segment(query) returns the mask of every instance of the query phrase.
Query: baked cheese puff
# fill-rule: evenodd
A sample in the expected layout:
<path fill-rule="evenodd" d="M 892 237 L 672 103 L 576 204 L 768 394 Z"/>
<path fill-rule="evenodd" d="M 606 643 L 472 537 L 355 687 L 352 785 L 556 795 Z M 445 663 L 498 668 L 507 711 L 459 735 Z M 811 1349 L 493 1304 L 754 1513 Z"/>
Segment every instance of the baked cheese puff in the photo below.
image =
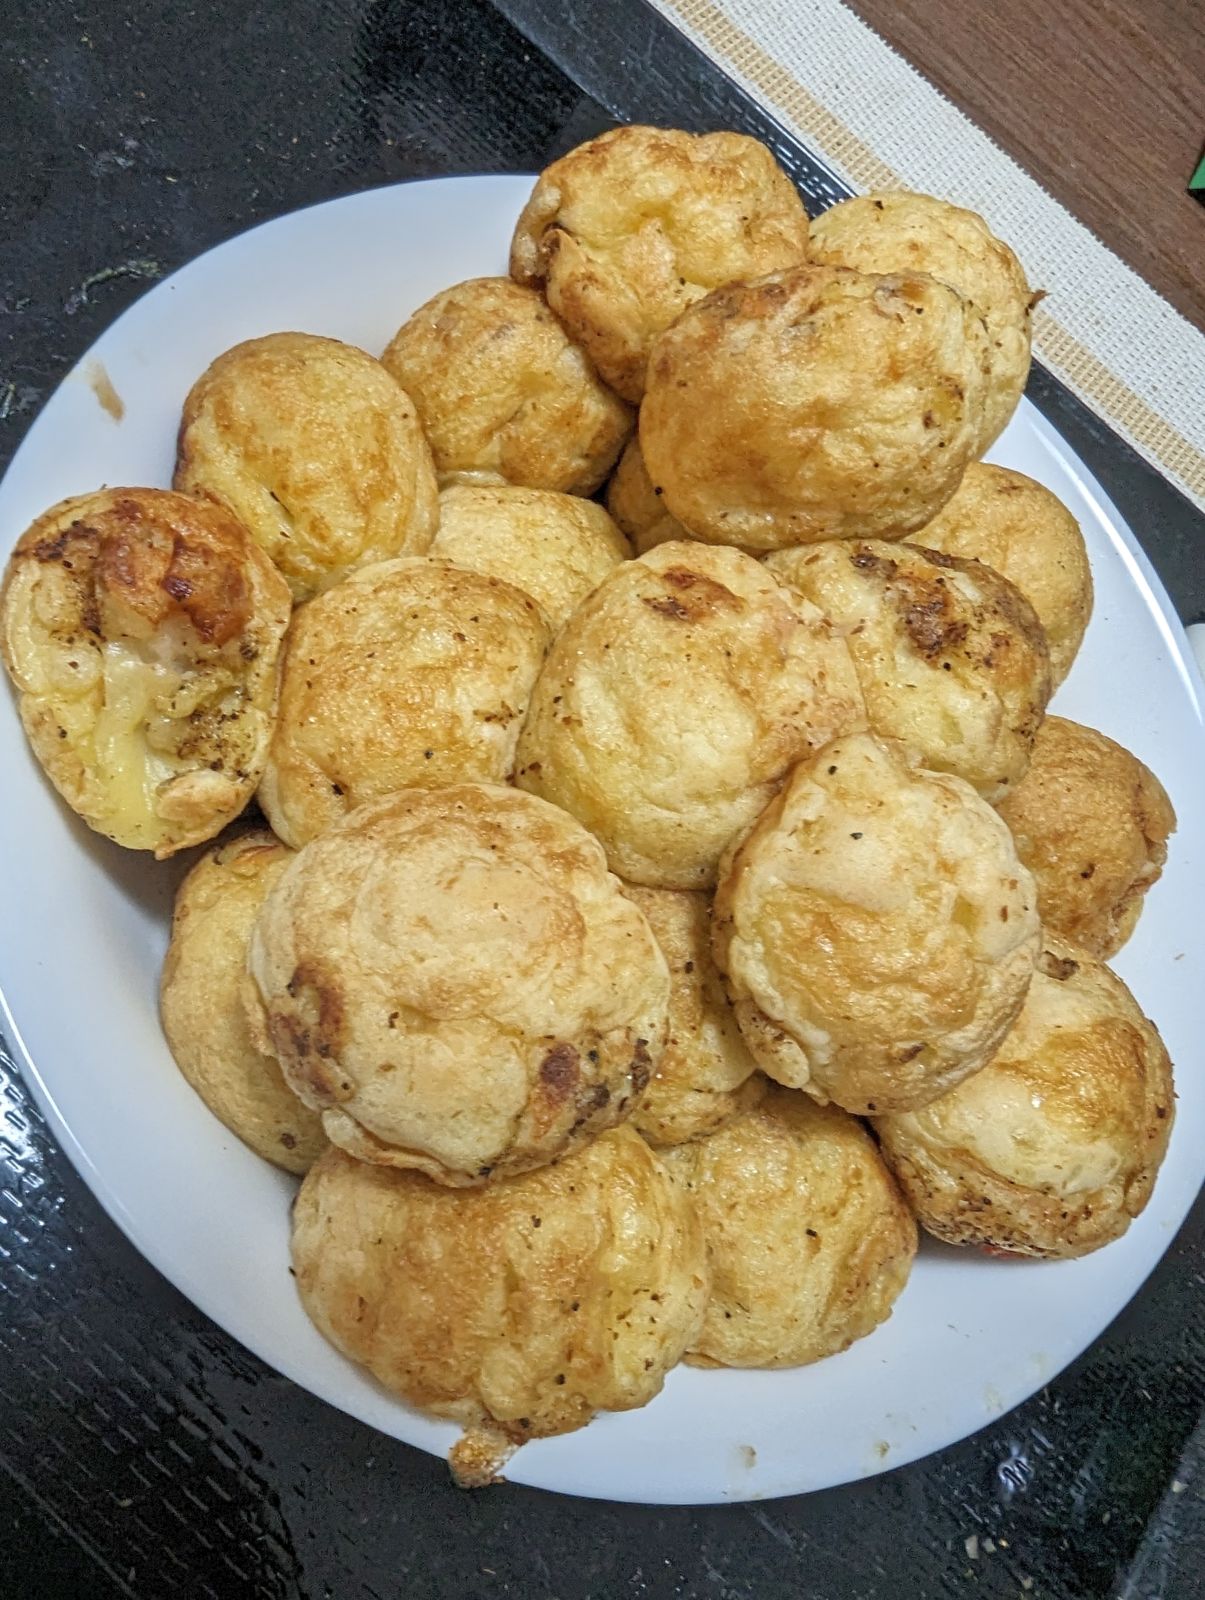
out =
<path fill-rule="evenodd" d="M 755 560 L 733 549 L 673 541 L 613 570 L 557 635 L 535 688 L 516 757 L 516 783 L 571 812 L 602 841 L 611 869 L 630 882 L 661 888 L 698 889 L 712 885 L 720 854 L 734 835 L 751 824 L 797 759 L 863 718 L 863 708 L 847 647 L 812 609 Z"/>
<path fill-rule="evenodd" d="M 497 482 L 588 495 L 605 480 L 634 424 L 631 410 L 602 382 L 584 352 L 566 333 L 538 292 L 503 278 L 481 278 L 454 285 L 427 302 L 398 330 L 381 360 L 416 403 L 441 479 Z"/>
<path fill-rule="evenodd" d="M 953 494 L 979 443 L 987 378 L 987 334 L 973 307 L 953 288 L 923 274 L 877 278 L 837 267 L 805 265 L 751 282 L 730 284 L 689 308 L 655 343 L 639 428 L 645 464 L 668 512 L 700 539 L 762 551 L 833 538 L 901 537 L 930 521 Z"/>
<path fill-rule="evenodd" d="M 630 538 L 638 553 L 642 554 L 662 543 L 690 538 L 690 534 L 667 511 L 647 472 L 638 436 L 634 436 L 625 448 L 607 488 L 607 508 L 618 526 Z"/>
<path fill-rule="evenodd" d="M 765 1084 L 744 1041 L 710 952 L 710 898 L 700 893 L 626 886 L 624 892 L 644 913 L 669 966 L 671 984 L 666 1048 L 633 1117 L 633 1127 L 654 1146 L 673 1145 L 709 1134 L 761 1099 Z"/>
<path fill-rule="evenodd" d="M 1051 491 L 1027 476 L 992 464 L 971 462 L 958 489 L 937 517 L 915 536 L 916 544 L 962 558 L 981 561 L 1009 579 L 1032 605 L 1047 637 L 1053 686 L 1057 688 L 1066 677 L 1082 641 L 1093 607 L 1093 581 L 1084 539 L 1075 517 Z"/>
<path fill-rule="evenodd" d="M 324 1336 L 401 1400 L 462 1425 L 465 1433 L 449 1454 L 453 1473 L 463 1487 L 487 1485 L 518 1445 L 583 1427 L 596 1412 L 632 1410 L 651 1401 L 700 1329 L 707 1288 L 706 1259 L 695 1209 L 639 1135 L 619 1127 L 559 1163 L 473 1191 L 450 1192 L 417 1174 L 368 1165 L 332 1149 L 311 1168 L 293 1208 L 291 1261 L 303 1306 Z"/>
<path fill-rule="evenodd" d="M 326 1145 L 319 1115 L 305 1106 L 285 1083 L 277 1061 L 254 1045 L 246 1018 L 243 991 L 248 940 L 262 903 L 294 854 L 266 829 L 255 829 L 218 843 L 195 864 L 178 889 L 160 989 L 161 1019 L 172 1054 L 183 1075 L 221 1122 L 259 1155 L 290 1172 L 304 1173 Z"/>
<path fill-rule="evenodd" d="M 914 767 L 904 749 L 864 733 L 837 740 L 798 766 L 789 782 L 723 865 L 713 913 L 713 946 L 746 1040 L 762 1068 L 780 1082 L 858 1114 L 922 1107 L 983 1066 L 999 1046 L 1022 1006 L 1040 945 L 1035 888 L 997 814 L 963 780 Z"/>
<path fill-rule="evenodd" d="M 728 132 L 698 134 L 640 126 L 626 126 L 609 131 L 576 148 L 543 170 L 519 219 L 511 246 L 510 271 L 518 283 L 542 287 L 550 306 L 593 361 L 606 382 L 633 404 L 641 399 L 651 344 L 688 306 L 722 284 L 786 267 L 807 257 L 808 217 L 796 190 L 767 147 L 751 137 Z"/>
<path fill-rule="evenodd" d="M 1024 1009 L 996 1055 L 981 1072 L 924 1108 L 875 1120 L 883 1151 L 924 1228 L 943 1240 L 1026 1255 L 1063 1258 L 1084 1255 L 1120 1237 L 1148 1203 L 1167 1146 L 1175 1111 L 1171 1064 L 1157 1030 L 1141 1011 L 1123 982 L 1085 951 L 1048 932 Z"/>
<path fill-rule="evenodd" d="M 1030 604 L 1011 582 L 984 564 L 907 544 L 878 541 L 832 541 L 777 553 L 766 561 L 776 574 L 817 605 L 848 644 L 865 701 L 869 726 L 875 733 L 904 742 L 919 753 L 925 766 L 965 778 L 989 801 L 999 801 L 1024 775 L 1052 688 L 1045 634 Z"/>
<path fill-rule="evenodd" d="M 364 1161 L 424 1172 L 446 1186 L 465 1186 L 544 1165 L 629 1116 L 664 1048 L 669 987 L 667 967 L 647 922 L 608 873 L 601 848 L 572 818 L 532 796 L 501 786 L 466 784 L 433 791 L 407 790 L 361 807 L 302 850 L 270 893 L 252 935 L 247 964 L 259 998 L 255 1018 L 292 1087 L 322 1118 L 329 1139 Z"/>
<path fill-rule="evenodd" d="M 1048 930 L 1076 942 L 1100 960 L 1114 956 L 1134 931 L 1147 889 L 1160 877 L 1177 817 L 1155 773 L 1130 752 L 1098 731 L 1053 715 L 1040 728 L 1027 775 L 998 808 L 1013 834 L 1019 857 L 1035 876 L 1041 917 Z"/>
<path fill-rule="evenodd" d="M 228 505 L 285 575 L 296 600 L 306 600 L 362 565 L 400 555 L 424 553 L 437 520 L 437 487 L 431 456 L 410 399 L 380 363 L 358 348 L 330 339 L 299 333 L 277 333 L 237 345 L 214 360 L 186 397 L 179 436 L 175 487 Z"/>
<path fill-rule="evenodd" d="M 433 788 L 463 781 L 503 781 L 510 775 L 521 722 L 550 637 L 547 621 L 533 598 L 507 582 L 430 558 L 401 558 L 364 568 L 297 611 L 289 636 L 282 678 L 279 714 L 260 788 L 260 802 L 278 835 L 297 849 L 364 802 L 409 787 Z"/>
<path fill-rule="evenodd" d="M 579 604 L 619 562 L 631 558 L 631 547 L 602 506 L 577 496 L 536 489 L 458 485 L 444 490 L 440 498 L 440 527 L 429 553 L 468 569 L 502 579 L 536 599 L 555 632 Z"/>
<path fill-rule="evenodd" d="M 266 758 L 276 704 L 280 650 L 292 607 L 286 584 L 240 523 L 226 510 L 166 490 L 105 489 L 62 501 L 39 517 L 16 543 L 0 587 L 0 652 L 18 693 L 20 715 L 35 754 L 61 796 L 89 826 L 125 847 L 152 851 L 159 859 L 213 837 L 242 810 L 254 791 Z"/>
<path fill-rule="evenodd" d="M 1005 428 L 1024 391 L 1030 363 L 1031 310 L 1035 300 L 1020 262 L 1010 247 L 994 235 L 979 214 L 928 195 L 904 191 L 867 194 L 836 204 L 813 224 L 811 258 L 818 262 L 879 274 L 925 272 L 955 288 L 971 302 L 982 317 L 990 340 L 990 375 L 978 453 L 983 453 Z"/>
<path fill-rule="evenodd" d="M 701 1218 L 712 1280 L 703 1327 L 687 1358 L 693 1365 L 777 1368 L 804 1365 L 840 1352 L 884 1321 L 907 1282 L 917 1246 L 917 1226 L 867 1132 L 855 1119 L 833 1106 L 820 1106 L 802 1094 L 774 1086 L 761 1103 L 710 1136 L 663 1153 L 672 1177 L 684 1187 Z"/>

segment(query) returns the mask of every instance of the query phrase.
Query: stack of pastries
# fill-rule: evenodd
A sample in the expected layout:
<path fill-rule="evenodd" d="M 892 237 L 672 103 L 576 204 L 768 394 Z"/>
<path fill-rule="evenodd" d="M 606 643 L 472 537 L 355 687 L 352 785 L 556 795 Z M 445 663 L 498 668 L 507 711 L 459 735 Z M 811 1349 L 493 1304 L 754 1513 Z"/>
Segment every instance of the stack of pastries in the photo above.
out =
<path fill-rule="evenodd" d="M 1176 821 L 1156 776 L 1103 734 L 1045 713 L 1089 623 L 1092 576 L 1076 520 L 1042 485 L 981 459 L 1015 410 L 1028 374 L 1032 296 L 1019 261 L 975 214 L 920 194 L 882 193 L 840 203 L 813 224 L 769 150 L 745 136 L 622 127 L 573 150 L 541 174 L 516 226 L 508 276 L 455 284 L 412 314 L 379 357 L 303 331 L 254 339 L 218 356 L 184 400 L 173 489 L 107 488 L 52 507 L 16 543 L 0 595 L 0 642 L 32 748 L 64 800 L 102 835 L 160 859 L 211 840 L 180 887 L 162 981 L 162 1022 L 179 1069 L 229 1130 L 302 1181 L 293 1209 L 292 1268 L 304 1308 L 329 1340 L 407 1402 L 463 1425 L 451 1462 L 461 1483 L 489 1482 L 515 1446 L 651 1400 L 674 1365 L 777 1367 L 821 1360 L 874 1331 L 905 1287 L 922 1228 L 995 1253 L 1071 1257 L 1117 1239 L 1148 1200 L 1173 1122 L 1171 1068 L 1157 1032 L 1105 962 L 1131 933 Z"/>

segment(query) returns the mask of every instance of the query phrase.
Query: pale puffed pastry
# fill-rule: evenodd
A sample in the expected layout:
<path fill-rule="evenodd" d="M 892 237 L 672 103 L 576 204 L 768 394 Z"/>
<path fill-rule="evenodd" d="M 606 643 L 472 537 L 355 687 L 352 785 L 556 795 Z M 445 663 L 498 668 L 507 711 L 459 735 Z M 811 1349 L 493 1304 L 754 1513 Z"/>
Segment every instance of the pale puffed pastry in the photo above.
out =
<path fill-rule="evenodd" d="M 815 261 L 871 273 L 924 272 L 953 286 L 971 301 L 984 320 L 990 344 L 990 374 L 977 453 L 982 454 L 1001 433 L 1014 412 L 1024 390 L 1030 363 L 1032 295 L 1022 265 L 1010 247 L 992 233 L 981 215 L 931 196 L 907 191 L 891 191 L 858 196 L 833 206 L 813 224 L 810 255 Z"/>
<path fill-rule="evenodd" d="M 761 1103 L 707 1138 L 663 1152 L 671 1176 L 685 1188 L 701 1219 L 712 1282 L 703 1326 L 687 1357 L 694 1365 L 773 1368 L 804 1365 L 840 1352 L 884 1322 L 907 1281 L 917 1246 L 917 1226 L 867 1131 L 853 1118 L 834 1106 L 822 1106 L 794 1091 L 773 1086 Z"/>
<path fill-rule="evenodd" d="M 107 489 L 65 500 L 41 515 L 22 536 L 9 558 L 0 595 L 0 653 L 18 691 L 20 716 L 36 756 L 63 799 L 94 829 L 126 847 L 151 850 L 159 858 L 214 837 L 250 800 L 264 763 L 276 704 L 279 652 L 291 611 L 288 587 L 239 522 L 227 510 L 161 489 Z"/>
<path fill-rule="evenodd" d="M 633 1127 L 654 1146 L 674 1145 L 708 1134 L 760 1100 L 766 1085 L 741 1034 L 710 950 L 710 899 L 702 893 L 624 886 L 624 892 L 645 914 L 669 967 L 671 982 L 666 1046 L 644 1095 L 633 1114 Z"/>
<path fill-rule="evenodd" d="M 704 888 L 712 884 L 720 855 L 734 835 L 751 824 L 797 759 L 862 719 L 863 709 L 849 654 L 818 613 L 750 556 L 721 547 L 673 541 L 613 570 L 558 634 L 536 685 L 516 757 L 516 783 L 569 810 L 602 841 L 612 870 L 629 881 L 663 888 Z"/>
<path fill-rule="evenodd" d="M 631 410 L 602 382 L 582 349 L 571 341 L 538 292 L 503 278 L 473 279 L 442 291 L 418 310 L 398 331 L 382 356 L 383 363 L 414 399 L 442 480 L 466 478 L 589 495 L 605 480 L 634 424 Z"/>
<path fill-rule="evenodd" d="M 440 496 L 440 527 L 429 554 L 504 580 L 533 596 L 556 631 L 577 606 L 620 561 L 631 558 L 632 548 L 602 506 L 577 496 L 537 489 L 460 485 L 447 488 Z"/>
<path fill-rule="evenodd" d="M 921 1107 L 983 1066 L 999 1045 L 1020 1010 L 1038 952 L 1040 936 L 1033 879 L 1017 858 L 1011 837 L 994 811 L 961 779 L 912 766 L 903 747 L 859 733 L 835 741 L 805 762 L 722 866 L 713 915 L 713 945 L 746 1039 L 763 1069 L 780 1082 L 860 1114 Z"/>
<path fill-rule="evenodd" d="M 546 618 L 531 596 L 500 579 L 425 557 L 401 558 L 362 569 L 297 611 L 287 642 L 277 720 L 260 789 L 260 802 L 278 835 L 299 848 L 363 802 L 409 787 L 433 788 L 465 781 L 503 781 L 510 776 L 521 722 L 551 635 Z"/>
<path fill-rule="evenodd" d="M 1155 774 L 1128 750 L 1094 729 L 1051 715 L 1039 731 L 1027 776 L 998 809 L 1013 833 L 1019 855 L 1036 879 L 1039 909 L 1044 925 L 1104 960 L 1116 953 L 1133 933 L 1147 889 L 1159 878 L 1167 856 L 1167 842 L 1177 823 L 1171 802 Z"/>
<path fill-rule="evenodd" d="M 865 702 L 870 730 L 905 743 L 918 752 L 925 766 L 963 777 L 991 802 L 999 800 L 1024 776 L 1052 688 L 1045 634 L 1028 600 L 1005 578 L 988 566 L 911 545 L 871 541 L 833 541 L 774 554 L 766 564 L 818 607 L 847 642 Z"/>
<path fill-rule="evenodd" d="M 169 1047 L 183 1075 L 220 1122 L 260 1155 L 288 1171 L 303 1174 L 326 1145 L 319 1115 L 305 1106 L 285 1083 L 277 1061 L 254 1045 L 246 1017 L 243 993 L 247 947 L 252 926 L 266 896 L 294 854 L 269 831 L 261 827 L 219 842 L 194 865 L 178 889 L 160 989 L 160 1012 Z"/>
<path fill-rule="evenodd" d="M 360 808 L 302 850 L 271 891 L 252 934 L 247 964 L 258 995 L 258 1025 L 293 1088 L 322 1118 L 329 1139 L 364 1161 L 419 1170 L 447 1185 L 470 1185 L 551 1162 L 629 1115 L 664 1045 L 669 988 L 667 967 L 647 922 L 607 871 L 601 847 L 572 818 L 530 795 L 499 786 L 466 784 L 433 791 L 407 790 Z"/>
<path fill-rule="evenodd" d="M 596 1411 L 622 1411 L 648 1404 L 699 1331 L 707 1289 L 707 1267 L 699 1223 L 691 1204 L 638 1134 L 620 1127 L 558 1164 L 473 1191 L 451 1192 L 416 1174 L 373 1167 L 332 1149 L 314 1165 L 302 1186 L 293 1210 L 292 1261 L 301 1302 L 319 1329 L 343 1353 L 366 1366 L 379 1382 L 412 1405 L 460 1423 L 467 1431 L 449 1455 L 453 1473 L 465 1487 L 488 1483 L 523 1441 L 580 1429 Z"/>
<path fill-rule="evenodd" d="M 1048 932 L 1024 1009 L 997 1053 L 983 1071 L 923 1109 L 875 1120 L 882 1147 L 923 1227 L 945 1241 L 1043 1257 L 1081 1256 L 1120 1237 L 1149 1201 L 1175 1118 L 1172 1070 L 1163 1042 L 1122 981 L 1085 951 Z"/>
<path fill-rule="evenodd" d="M 875 278 L 839 267 L 808 266 L 720 289 L 682 315 L 654 346 L 639 427 L 645 465 L 669 512 L 698 538 L 763 551 L 831 538 L 900 537 L 926 524 L 953 494 L 978 443 L 986 384 L 987 339 L 982 320 L 956 290 L 923 274 Z"/>
<path fill-rule="evenodd" d="M 285 576 L 296 600 L 303 600 L 334 584 L 357 566 L 399 555 L 425 552 L 437 519 L 437 485 L 429 450 L 410 399 L 380 363 L 360 349 L 331 339 L 300 333 L 277 333 L 239 344 L 216 358 L 186 397 L 179 435 L 175 487 L 225 504 L 238 515 Z"/>
<path fill-rule="evenodd" d="M 630 538 L 638 553 L 642 554 L 662 543 L 690 538 L 690 534 L 666 509 L 648 474 L 637 434 L 626 446 L 607 488 L 607 508 L 620 529 Z"/>
<path fill-rule="evenodd" d="M 1053 685 L 1056 689 L 1065 679 L 1080 646 L 1092 612 L 1093 583 L 1086 547 L 1077 520 L 1053 493 L 1028 476 L 995 465 L 974 462 L 969 465 L 956 493 L 934 520 L 913 536 L 916 544 L 954 556 L 981 561 L 1010 580 L 1030 602 L 1047 636 Z"/>
<path fill-rule="evenodd" d="M 704 135 L 640 126 L 613 129 L 572 150 L 543 171 L 517 223 L 511 249 L 511 274 L 519 283 L 542 286 L 552 309 L 585 349 L 606 381 L 629 401 L 638 402 L 644 391 L 646 366 L 652 341 L 696 300 L 722 284 L 786 267 L 807 257 L 808 219 L 798 193 L 767 147 L 748 136 L 723 131 Z"/>

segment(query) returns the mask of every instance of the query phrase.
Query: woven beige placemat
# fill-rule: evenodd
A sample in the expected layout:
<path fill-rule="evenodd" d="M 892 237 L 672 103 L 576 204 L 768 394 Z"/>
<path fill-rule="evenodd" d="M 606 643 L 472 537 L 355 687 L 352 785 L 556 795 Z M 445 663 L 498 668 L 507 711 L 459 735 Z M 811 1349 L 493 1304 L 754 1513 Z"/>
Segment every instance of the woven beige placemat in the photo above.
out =
<path fill-rule="evenodd" d="M 1021 257 L 1032 285 L 1048 291 L 1033 320 L 1036 357 L 1205 510 L 1205 338 L 839 0 L 652 0 L 661 12 L 857 190 L 906 187 L 927 191 L 979 211 Z"/>

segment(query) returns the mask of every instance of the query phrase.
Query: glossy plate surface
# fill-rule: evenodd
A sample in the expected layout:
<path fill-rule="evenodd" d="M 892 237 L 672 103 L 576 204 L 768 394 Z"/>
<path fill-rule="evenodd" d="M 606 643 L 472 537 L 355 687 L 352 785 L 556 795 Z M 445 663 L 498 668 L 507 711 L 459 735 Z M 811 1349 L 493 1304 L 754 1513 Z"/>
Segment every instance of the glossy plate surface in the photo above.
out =
<path fill-rule="evenodd" d="M 1167 869 L 1116 967 L 1161 1029 L 1177 1067 L 1178 1122 L 1151 1206 L 1121 1241 L 1081 1261 L 1056 1264 L 1002 1262 L 927 1244 L 890 1322 L 846 1353 L 810 1368 L 772 1373 L 674 1371 L 659 1399 L 641 1412 L 601 1417 L 581 1433 L 528 1445 L 510 1462 L 509 1479 L 569 1493 L 646 1502 L 708 1502 L 792 1494 L 874 1474 L 956 1441 L 1024 1398 L 1074 1358 L 1126 1304 L 1172 1239 L 1205 1176 L 1205 1076 L 1198 1069 L 1205 996 L 1194 951 L 1205 865 L 1205 748 L 1200 679 L 1162 586 L 1102 491 L 1034 409 L 1025 403 L 991 457 L 1045 482 L 1076 514 L 1089 541 L 1097 606 L 1085 645 L 1054 709 L 1103 729 L 1154 766 L 1180 816 Z M 294 1186 L 224 1132 L 176 1072 L 159 1029 L 155 993 L 179 864 L 157 865 L 96 838 L 63 808 L 28 752 L 10 693 L 0 691 L 4 832 L 0 847 L 0 976 L 7 1031 L 44 1113 L 79 1172 L 138 1248 L 213 1320 L 296 1383 L 391 1435 L 443 1455 L 456 1430 L 411 1413 L 329 1348 L 302 1313 L 288 1274 L 288 1209 Z M 181 401 L 211 358 L 238 340 L 292 328 L 335 336 L 378 353 L 405 317 L 435 291 L 465 277 L 504 272 L 510 233 L 531 179 L 491 177 L 439 180 L 367 192 L 290 215 L 225 243 L 155 287 L 101 338 L 48 402 L 0 487 L 0 551 L 6 553 L 32 518 L 57 499 L 105 484 L 169 484 Z"/>

